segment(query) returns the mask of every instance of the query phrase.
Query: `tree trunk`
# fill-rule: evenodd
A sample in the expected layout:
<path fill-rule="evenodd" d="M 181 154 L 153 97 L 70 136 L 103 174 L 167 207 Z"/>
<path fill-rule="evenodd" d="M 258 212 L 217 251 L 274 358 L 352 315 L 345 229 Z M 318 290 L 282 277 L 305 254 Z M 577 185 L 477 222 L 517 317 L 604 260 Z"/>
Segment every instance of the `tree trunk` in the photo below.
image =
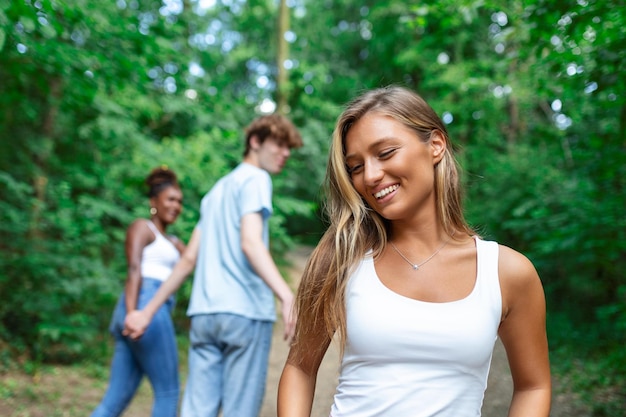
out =
<path fill-rule="evenodd" d="M 287 79 L 288 81 L 287 72 L 284 64 L 288 57 L 289 49 L 288 43 L 285 37 L 285 33 L 289 30 L 290 20 L 289 10 L 286 4 L 286 0 L 280 0 L 278 21 L 277 58 L 277 73 L 276 92 L 277 112 L 280 114 L 285 114 L 289 112 L 287 96 Z"/>
<path fill-rule="evenodd" d="M 33 156 L 35 168 L 33 178 L 33 184 L 35 196 L 35 200 L 32 207 L 31 218 L 29 233 L 34 242 L 38 242 L 43 235 L 40 227 L 42 212 L 45 206 L 46 190 L 48 182 L 47 171 L 47 165 L 50 155 L 53 151 L 53 146 L 43 145 L 40 152 Z M 57 76 L 51 78 L 49 83 L 48 100 L 48 105 L 42 115 L 40 130 L 42 141 L 53 141 L 54 135 L 54 130 L 60 105 L 62 94 L 62 78 Z"/>

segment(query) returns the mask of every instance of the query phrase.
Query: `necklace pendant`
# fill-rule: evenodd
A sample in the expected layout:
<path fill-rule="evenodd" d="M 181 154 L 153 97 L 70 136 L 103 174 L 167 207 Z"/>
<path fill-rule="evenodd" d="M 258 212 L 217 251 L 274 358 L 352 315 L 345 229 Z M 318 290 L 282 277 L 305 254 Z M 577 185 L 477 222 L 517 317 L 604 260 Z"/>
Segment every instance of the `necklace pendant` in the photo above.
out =
<path fill-rule="evenodd" d="M 421 266 L 425 264 L 429 261 L 443 249 L 447 244 L 452 236 L 454 236 L 454 231 L 451 236 L 431 255 L 425 260 L 418 264 L 413 263 L 397 248 L 393 242 L 389 242 L 392 247 L 398 254 L 404 260 L 411 266 L 414 271 L 417 271 Z"/>

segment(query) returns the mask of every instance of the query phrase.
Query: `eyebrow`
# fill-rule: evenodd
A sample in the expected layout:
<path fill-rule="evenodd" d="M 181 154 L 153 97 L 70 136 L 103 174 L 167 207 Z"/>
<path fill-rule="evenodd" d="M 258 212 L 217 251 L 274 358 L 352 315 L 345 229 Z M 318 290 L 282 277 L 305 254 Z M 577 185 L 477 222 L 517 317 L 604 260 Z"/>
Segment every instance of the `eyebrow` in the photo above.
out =
<path fill-rule="evenodd" d="M 396 137 L 392 136 L 387 136 L 380 138 L 375 141 L 368 146 L 367 150 L 371 150 L 377 147 L 378 147 L 388 141 L 397 139 Z M 346 161 L 350 159 L 356 158 L 356 154 L 347 154 L 343 157 Z"/>

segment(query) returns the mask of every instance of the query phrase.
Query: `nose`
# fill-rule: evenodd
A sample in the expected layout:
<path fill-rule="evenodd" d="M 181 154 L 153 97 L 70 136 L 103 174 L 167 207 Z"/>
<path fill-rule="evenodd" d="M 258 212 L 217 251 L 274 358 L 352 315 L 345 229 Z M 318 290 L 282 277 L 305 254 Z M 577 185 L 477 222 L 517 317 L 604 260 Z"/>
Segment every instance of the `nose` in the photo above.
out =
<path fill-rule="evenodd" d="M 364 175 L 364 181 L 367 186 L 374 186 L 378 184 L 382 179 L 384 175 L 384 171 L 381 168 L 380 164 L 375 161 L 368 161 L 364 163 L 363 171 Z"/>

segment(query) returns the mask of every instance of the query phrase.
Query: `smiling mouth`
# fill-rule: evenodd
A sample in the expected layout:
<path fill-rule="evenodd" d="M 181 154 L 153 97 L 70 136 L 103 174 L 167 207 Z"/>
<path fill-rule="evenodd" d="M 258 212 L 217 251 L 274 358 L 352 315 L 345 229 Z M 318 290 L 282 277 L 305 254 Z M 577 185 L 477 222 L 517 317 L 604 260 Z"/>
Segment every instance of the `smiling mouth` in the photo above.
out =
<path fill-rule="evenodd" d="M 397 184 L 390 186 L 374 194 L 374 197 L 377 199 L 383 198 L 383 197 L 396 190 L 399 188 L 399 185 Z"/>

